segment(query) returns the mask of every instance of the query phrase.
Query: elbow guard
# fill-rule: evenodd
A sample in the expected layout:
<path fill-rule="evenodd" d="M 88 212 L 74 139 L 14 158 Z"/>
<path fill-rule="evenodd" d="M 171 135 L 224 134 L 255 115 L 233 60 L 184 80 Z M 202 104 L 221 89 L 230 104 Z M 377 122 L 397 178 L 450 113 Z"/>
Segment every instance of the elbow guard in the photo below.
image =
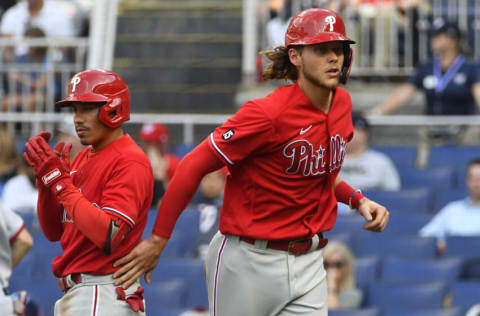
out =
<path fill-rule="evenodd" d="M 111 219 L 109 227 L 104 251 L 105 256 L 110 256 L 111 252 L 115 250 L 125 237 L 131 229 L 126 223 L 119 219 L 115 220 Z"/>

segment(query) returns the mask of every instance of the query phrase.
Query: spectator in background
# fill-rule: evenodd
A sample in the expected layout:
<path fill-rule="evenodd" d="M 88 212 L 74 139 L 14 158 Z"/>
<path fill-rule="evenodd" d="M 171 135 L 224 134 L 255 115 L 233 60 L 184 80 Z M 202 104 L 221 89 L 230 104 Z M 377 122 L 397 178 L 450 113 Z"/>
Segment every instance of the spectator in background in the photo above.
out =
<path fill-rule="evenodd" d="M 468 310 L 465 316 L 480 316 L 480 303 L 474 305 L 469 309 Z"/>
<path fill-rule="evenodd" d="M 196 199 L 197 208 L 200 213 L 199 230 L 200 234 L 195 243 L 195 255 L 204 260 L 205 260 L 209 244 L 214 235 L 217 233 L 219 226 L 219 213 L 223 200 L 223 196 L 226 180 L 228 173 L 228 169 L 225 167 L 208 174 L 203 178 L 200 184 L 199 196 Z"/>
<path fill-rule="evenodd" d="M 467 167 L 467 172 L 466 185 L 469 193 L 468 197 L 462 200 L 450 202 L 436 214 L 432 220 L 420 230 L 421 237 L 435 237 L 438 239 L 437 250 L 439 254 L 444 254 L 446 247 L 446 237 L 453 235 L 458 236 L 480 236 L 480 158 L 470 161 Z"/>
<path fill-rule="evenodd" d="M 338 241 L 333 241 L 328 243 L 324 250 L 324 264 L 327 275 L 328 303 L 329 310 L 344 309 L 355 309 L 360 307 L 362 301 L 363 295 L 362 291 L 356 287 L 355 280 L 355 259 L 351 250 L 344 244 Z"/>
<path fill-rule="evenodd" d="M 6 129 L 0 128 L 0 185 L 2 185 L 11 178 L 17 174 L 19 166 L 20 160 L 14 139 Z"/>
<path fill-rule="evenodd" d="M 16 4 L 16 0 L 4 0 L 0 1 L 0 19 L 1 17 L 5 11 L 11 7 Z"/>
<path fill-rule="evenodd" d="M 180 158 L 173 154 L 167 152 L 167 148 L 170 135 L 166 126 L 159 123 L 149 123 L 142 126 L 138 136 L 142 141 L 144 150 L 151 163 L 154 175 L 154 194 L 152 204 L 153 207 L 158 207 L 160 201 L 164 194 L 169 182 L 172 178 L 180 160 Z"/>
<path fill-rule="evenodd" d="M 45 31 L 47 37 L 70 37 L 75 35 L 72 21 L 65 10 L 63 6 L 58 4 L 58 2 L 50 0 L 29 0 L 25 1 L 20 1 L 15 5 L 7 10 L 4 14 L 0 23 L 0 34 L 4 36 L 10 36 L 18 38 L 22 37 L 27 29 L 31 27 L 38 27 Z M 23 45 L 16 48 L 15 55 L 23 55 L 28 50 Z"/>
<path fill-rule="evenodd" d="M 405 104 L 411 99 L 417 89 L 422 90 L 426 97 L 425 115 L 466 115 L 475 114 L 480 103 L 480 70 L 479 65 L 465 56 L 462 49 L 461 40 L 461 32 L 455 24 L 447 23 L 438 19 L 434 24 L 431 40 L 431 49 L 435 58 L 418 67 L 415 73 L 408 82 L 399 87 L 389 98 L 371 112 L 373 114 L 389 114 Z"/>
<path fill-rule="evenodd" d="M 26 301 L 27 293 L 23 291 L 16 292 L 11 295 L 7 295 L 6 291 L 13 268 L 17 266 L 33 245 L 33 240 L 26 228 L 21 217 L 3 205 L 0 200 L 0 278 L 0 286 L 3 290 L 0 291 L 0 311 L 2 316 L 24 315 L 26 307 Z"/>
<path fill-rule="evenodd" d="M 6 97 L 2 99 L 2 110 L 7 111 L 34 112 L 39 107 L 43 108 L 46 101 L 48 77 L 46 70 L 52 66 L 51 61 L 47 55 L 47 47 L 32 46 L 28 48 L 28 53 L 15 57 L 14 63 L 11 70 L 8 73 L 8 79 L 5 84 Z M 44 38 L 45 34 L 43 30 L 37 27 L 33 27 L 27 29 L 24 35 L 27 38 Z M 60 91 L 60 84 L 59 82 L 54 85 L 54 98 L 58 100 Z"/>
<path fill-rule="evenodd" d="M 396 191 L 400 190 L 401 183 L 397 170 L 390 158 L 382 153 L 369 149 L 369 133 L 370 127 L 366 118 L 357 112 L 352 112 L 352 118 L 354 129 L 354 134 L 353 138 L 346 148 L 346 157 L 341 170 L 340 175 L 346 182 L 362 190 L 373 190 Z"/>
<path fill-rule="evenodd" d="M 15 212 L 20 215 L 27 214 L 36 214 L 38 195 L 38 190 L 35 183 L 35 176 L 33 170 L 22 157 L 18 173 L 4 184 L 3 191 L 1 195 L 4 205 Z"/>

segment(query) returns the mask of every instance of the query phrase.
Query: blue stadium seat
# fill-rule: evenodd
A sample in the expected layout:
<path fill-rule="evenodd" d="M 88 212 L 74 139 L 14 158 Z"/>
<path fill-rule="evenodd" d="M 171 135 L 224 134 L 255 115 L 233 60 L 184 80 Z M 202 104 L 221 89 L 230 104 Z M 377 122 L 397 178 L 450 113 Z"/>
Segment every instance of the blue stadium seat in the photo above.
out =
<path fill-rule="evenodd" d="M 352 234 L 347 232 L 332 232 L 334 231 L 330 232 L 324 233 L 324 236 L 330 241 L 337 241 L 342 243 L 346 245 L 350 248 L 352 248 Z"/>
<path fill-rule="evenodd" d="M 393 147 L 375 146 L 370 147 L 374 150 L 381 152 L 385 154 L 391 158 L 398 170 L 409 168 L 414 168 L 415 164 L 417 150 L 417 146 L 397 146 Z"/>
<path fill-rule="evenodd" d="M 472 305 L 480 303 L 480 281 L 459 281 L 454 284 L 451 291 L 452 295 L 452 306 L 461 306 L 464 310 L 468 310 Z"/>
<path fill-rule="evenodd" d="M 208 295 L 206 283 L 205 275 L 203 275 L 194 279 L 188 280 L 188 284 L 186 292 L 186 298 L 185 307 L 190 308 L 199 308 L 208 309 Z"/>
<path fill-rule="evenodd" d="M 466 147 L 446 146 L 441 147 L 433 147 L 430 152 L 428 164 L 429 167 L 436 167 L 443 166 L 452 167 L 452 166 L 456 168 L 457 175 L 456 186 L 459 188 L 465 188 L 465 181 L 466 167 L 468 163 L 472 160 L 480 157 L 480 151 L 478 147 Z"/>
<path fill-rule="evenodd" d="M 186 252 L 185 245 L 185 240 L 186 236 L 185 235 L 180 233 L 175 233 L 177 234 L 172 234 L 172 236 L 169 240 L 165 248 L 162 253 L 162 258 L 180 258 L 185 257 L 187 250 Z"/>
<path fill-rule="evenodd" d="M 183 258 L 174 259 L 172 258 L 164 258 L 162 257 L 159 262 L 156 268 L 153 272 L 151 277 L 152 281 L 162 281 L 176 279 L 192 280 L 196 278 L 201 278 L 205 274 L 204 265 L 203 261 L 199 259 Z"/>
<path fill-rule="evenodd" d="M 365 192 L 365 195 L 371 199 L 385 206 L 391 210 L 398 210 L 404 212 L 430 212 L 432 204 L 431 190 L 427 188 L 417 188 L 415 189 L 406 189 L 395 192 L 370 190 Z"/>
<path fill-rule="evenodd" d="M 444 190 L 453 189 L 455 184 L 456 179 L 455 176 L 456 176 L 454 167 L 435 167 L 437 168 L 421 169 L 401 169 L 399 173 L 400 174 L 402 187 L 403 189 L 412 188 L 425 187 L 430 188 L 436 190 Z"/>
<path fill-rule="evenodd" d="M 389 257 L 384 259 L 382 267 L 381 280 L 391 282 L 429 282 L 438 281 L 447 282 L 447 284 L 451 284 L 455 282 L 460 274 L 460 269 L 462 264 L 462 260 L 458 258 L 438 259 L 426 259 L 398 258 Z"/>
<path fill-rule="evenodd" d="M 196 145 L 192 145 L 180 144 L 176 146 L 175 150 L 175 154 L 181 158 L 182 158 L 196 147 Z"/>
<path fill-rule="evenodd" d="M 197 239 L 199 235 L 200 212 L 196 209 L 192 208 L 188 208 L 184 211 L 183 211 L 176 223 L 172 236 L 181 233 L 184 237 L 183 242 L 183 246 L 186 256 L 190 256 L 193 255 L 194 248 Z"/>
<path fill-rule="evenodd" d="M 396 210 L 398 211 L 390 211 L 389 223 L 383 233 L 404 234 L 411 234 L 415 235 L 418 234 L 419 230 L 431 220 L 434 214 L 424 213 L 411 213 L 405 214 L 404 212 Z"/>
<path fill-rule="evenodd" d="M 160 306 L 156 306 L 156 308 L 150 308 L 153 307 L 147 304 L 146 311 L 146 315 L 151 316 L 180 316 L 184 311 L 185 313 L 185 309 L 176 309 L 168 308 Z"/>
<path fill-rule="evenodd" d="M 328 314 L 330 315 L 328 316 L 381 316 L 381 312 L 379 309 L 375 308 L 367 308 L 363 309 L 345 310 L 329 310 Z"/>
<path fill-rule="evenodd" d="M 36 302 L 39 308 L 42 315 L 47 315 L 49 316 L 54 314 L 53 312 L 54 310 L 55 302 L 63 296 L 63 294 L 59 288 L 58 284 L 55 279 L 55 282 L 38 282 L 32 281 L 27 285 L 22 288 L 27 291 L 34 302 Z"/>
<path fill-rule="evenodd" d="M 177 309 L 182 308 L 185 300 L 185 282 L 181 280 L 169 280 L 171 281 L 153 282 L 145 287 L 144 297 L 148 311 L 154 311 L 158 309 L 173 308 Z M 146 315 L 150 315 L 150 312 L 149 313 Z"/>
<path fill-rule="evenodd" d="M 356 214 L 343 216 L 338 216 L 335 224 L 331 232 L 332 234 L 345 233 L 353 234 L 359 232 L 363 230 L 363 226 L 366 222 L 364 218 L 360 214 L 354 213 Z M 330 232 L 326 234 L 328 238 Z"/>
<path fill-rule="evenodd" d="M 441 308 L 444 298 L 447 293 L 447 288 L 446 284 L 442 282 L 424 283 L 392 283 L 378 282 L 371 285 L 367 291 L 366 302 L 367 306 L 376 306 L 386 310 L 401 309 L 407 307 L 410 309 L 420 309 Z"/>
<path fill-rule="evenodd" d="M 462 309 L 458 308 L 453 308 L 443 309 L 440 308 L 436 309 L 431 309 L 409 310 L 402 309 L 398 310 L 390 310 L 384 311 L 383 316 L 407 316 L 405 315 L 412 316 L 464 316 Z"/>
<path fill-rule="evenodd" d="M 445 256 L 459 256 L 468 259 L 480 259 L 480 254 L 478 250 L 480 247 L 480 236 L 448 236 L 446 240 L 447 245 L 445 252 Z"/>
<path fill-rule="evenodd" d="M 443 190 L 435 191 L 433 195 L 434 196 L 433 203 L 433 207 L 432 207 L 434 212 L 438 212 L 439 211 L 450 202 L 464 199 L 469 195 L 467 191 L 464 189 L 458 189 L 454 190 Z"/>
<path fill-rule="evenodd" d="M 357 257 L 368 256 L 373 256 L 386 257 L 391 256 L 395 257 L 416 258 L 434 258 L 436 254 L 436 242 L 434 238 L 425 238 L 412 235 L 380 234 L 369 232 L 364 232 L 357 235 L 353 242 L 354 242 L 353 252 Z"/>
<path fill-rule="evenodd" d="M 379 257 L 360 257 L 355 260 L 355 272 L 356 284 L 359 288 L 364 289 L 378 281 L 380 273 L 381 261 Z"/>

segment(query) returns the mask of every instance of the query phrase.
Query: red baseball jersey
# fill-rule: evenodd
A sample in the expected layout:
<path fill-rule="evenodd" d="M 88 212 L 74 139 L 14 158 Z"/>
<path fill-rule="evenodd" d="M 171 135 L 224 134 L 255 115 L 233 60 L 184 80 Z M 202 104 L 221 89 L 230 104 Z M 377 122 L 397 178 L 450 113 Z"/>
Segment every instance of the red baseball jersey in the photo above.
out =
<path fill-rule="evenodd" d="M 97 207 L 99 212 L 106 212 L 125 221 L 131 229 L 122 242 L 110 256 L 104 256 L 103 250 L 99 248 L 80 232 L 64 210 L 62 219 L 63 233 L 60 240 L 63 251 L 62 255 L 53 260 L 53 272 L 58 278 L 72 273 L 109 274 L 119 269 L 113 267 L 113 262 L 127 254 L 141 241 L 141 236 L 146 224 L 148 211 L 151 204 L 153 192 L 153 173 L 148 158 L 140 147 L 126 134 L 104 148 L 96 152 L 89 148 L 83 150 L 75 158 L 71 166 L 71 173 L 74 184 L 87 200 Z"/>
<path fill-rule="evenodd" d="M 219 157 L 226 162 L 231 175 L 227 179 L 220 219 L 220 232 L 229 234 L 269 240 L 292 239 L 310 237 L 319 232 L 328 231 L 333 227 L 337 213 L 337 202 L 332 188 L 345 156 L 346 144 L 354 136 L 351 116 L 352 104 L 348 92 L 341 88 L 336 88 L 330 110 L 327 114 L 315 107 L 297 84 L 295 84 L 278 88 L 268 96 L 248 102 L 242 106 L 238 112 L 210 135 L 210 146 Z"/>

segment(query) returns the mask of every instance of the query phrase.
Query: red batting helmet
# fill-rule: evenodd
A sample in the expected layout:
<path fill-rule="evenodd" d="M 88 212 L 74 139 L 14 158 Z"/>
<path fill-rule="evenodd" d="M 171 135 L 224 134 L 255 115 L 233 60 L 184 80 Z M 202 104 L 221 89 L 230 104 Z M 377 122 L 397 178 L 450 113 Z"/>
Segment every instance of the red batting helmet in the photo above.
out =
<path fill-rule="evenodd" d="M 141 129 L 139 133 L 140 139 L 146 142 L 150 142 L 157 143 L 163 146 L 167 145 L 169 138 L 169 132 L 166 126 L 162 124 L 158 123 L 150 123 L 148 124 L 144 124 Z"/>
<path fill-rule="evenodd" d="M 74 75 L 71 80 L 68 87 L 68 96 L 64 99 L 56 103 L 57 107 L 68 106 L 73 102 L 99 102 L 104 103 L 99 112 L 99 120 L 107 126 L 114 128 L 119 126 L 130 118 L 130 95 L 128 87 L 121 77 L 110 71 L 95 69 L 80 72 Z"/>
<path fill-rule="evenodd" d="M 353 52 L 349 45 L 356 43 L 346 36 L 345 26 L 340 16 L 333 11 L 325 9 L 313 8 L 301 12 L 292 18 L 285 35 L 285 47 L 300 45 L 309 45 L 327 42 L 340 41 L 345 44 L 344 56 L 345 60 L 341 71 L 340 80 L 344 85 L 347 82 L 353 57 Z"/>

